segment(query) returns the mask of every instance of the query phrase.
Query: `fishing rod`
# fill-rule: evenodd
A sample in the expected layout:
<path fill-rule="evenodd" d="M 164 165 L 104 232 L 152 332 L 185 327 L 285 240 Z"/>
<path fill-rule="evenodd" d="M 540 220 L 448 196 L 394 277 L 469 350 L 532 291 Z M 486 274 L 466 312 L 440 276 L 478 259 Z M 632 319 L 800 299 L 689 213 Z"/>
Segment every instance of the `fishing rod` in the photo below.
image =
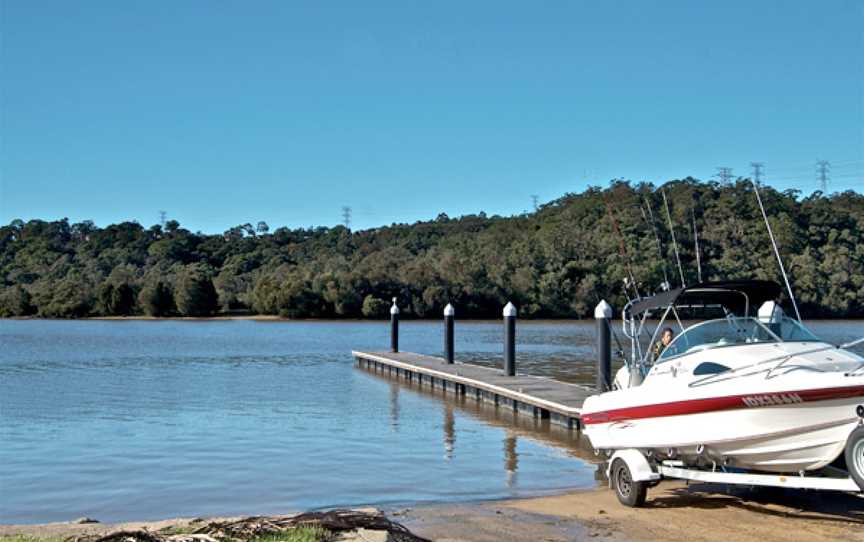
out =
<path fill-rule="evenodd" d="M 649 223 L 653 231 L 659 259 L 662 263 L 662 270 L 664 277 L 664 281 L 665 289 L 668 290 L 671 284 L 669 280 L 666 267 L 667 267 L 667 262 L 662 251 L 662 245 L 653 213 L 652 207 L 646 195 L 642 195 L 645 207 L 640 206 L 640 210 L 647 223 Z M 645 214 L 645 208 L 647 208 L 648 214 L 647 218 Z"/>
<path fill-rule="evenodd" d="M 667 198 L 664 189 L 661 188 L 661 193 L 663 197 L 668 223 L 678 268 L 682 287 L 686 287 L 680 257 L 676 240 Z"/>
<path fill-rule="evenodd" d="M 757 199 L 772 245 L 783 278 L 798 321 L 801 322 L 801 318 L 795 297 L 793 292 L 781 257 L 774 237 L 773 232 L 766 213 L 756 182 L 751 180 Z"/>
<path fill-rule="evenodd" d="M 617 235 L 619 244 L 619 253 L 624 260 L 627 271 L 629 277 L 629 281 L 632 285 L 637 298 L 641 298 L 632 268 L 632 264 L 624 242 L 623 234 L 622 234 L 617 220 L 612 211 L 611 204 L 604 193 L 603 198 L 607 211 L 607 213 L 612 223 L 614 231 Z M 628 280 L 625 278 L 625 288 L 626 290 Z"/>
<path fill-rule="evenodd" d="M 695 249 L 697 266 L 698 278 L 698 282 L 701 283 L 702 281 L 702 276 L 701 259 L 699 245 L 698 231 L 696 222 L 695 211 L 695 205 L 691 210 L 693 231 L 694 235 Z"/>

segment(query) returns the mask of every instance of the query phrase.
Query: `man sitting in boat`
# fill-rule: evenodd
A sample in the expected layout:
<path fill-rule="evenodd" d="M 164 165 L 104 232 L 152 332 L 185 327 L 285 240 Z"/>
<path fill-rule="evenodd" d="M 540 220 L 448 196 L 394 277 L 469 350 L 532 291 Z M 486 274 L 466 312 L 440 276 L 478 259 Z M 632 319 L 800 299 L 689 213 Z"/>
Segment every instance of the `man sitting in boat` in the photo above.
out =
<path fill-rule="evenodd" d="M 653 349 L 653 360 L 656 361 L 662 354 L 668 346 L 672 341 L 674 337 L 674 333 L 671 327 L 666 327 L 663 331 L 661 336 L 661 340 L 656 342 Z"/>

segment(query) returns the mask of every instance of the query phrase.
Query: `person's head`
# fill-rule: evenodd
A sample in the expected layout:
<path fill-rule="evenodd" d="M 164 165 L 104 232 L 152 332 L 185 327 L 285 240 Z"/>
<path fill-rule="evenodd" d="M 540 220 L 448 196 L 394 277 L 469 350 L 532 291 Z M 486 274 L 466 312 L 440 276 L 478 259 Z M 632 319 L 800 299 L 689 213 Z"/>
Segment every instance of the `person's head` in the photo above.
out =
<path fill-rule="evenodd" d="M 674 333 L 672 329 L 667 327 L 662 330 L 661 340 L 664 346 L 668 346 L 672 341 L 674 337 Z"/>

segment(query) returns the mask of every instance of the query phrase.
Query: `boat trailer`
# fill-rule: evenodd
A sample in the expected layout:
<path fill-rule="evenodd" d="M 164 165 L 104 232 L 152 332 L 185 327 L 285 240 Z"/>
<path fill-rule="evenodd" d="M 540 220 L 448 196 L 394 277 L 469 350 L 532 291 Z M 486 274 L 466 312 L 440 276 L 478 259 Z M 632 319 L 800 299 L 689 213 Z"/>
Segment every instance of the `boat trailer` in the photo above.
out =
<path fill-rule="evenodd" d="M 623 449 L 617 451 L 608 459 L 607 476 L 611 487 L 622 504 L 632 507 L 639 507 L 644 504 L 648 488 L 656 486 L 662 479 L 677 479 L 707 483 L 833 491 L 864 494 L 864 488 L 859 487 L 851 475 L 840 469 L 832 469 L 847 476 L 838 476 L 774 474 L 755 473 L 747 471 L 733 472 L 721 470 L 689 467 L 681 460 L 665 460 L 654 464 L 638 449 Z"/>

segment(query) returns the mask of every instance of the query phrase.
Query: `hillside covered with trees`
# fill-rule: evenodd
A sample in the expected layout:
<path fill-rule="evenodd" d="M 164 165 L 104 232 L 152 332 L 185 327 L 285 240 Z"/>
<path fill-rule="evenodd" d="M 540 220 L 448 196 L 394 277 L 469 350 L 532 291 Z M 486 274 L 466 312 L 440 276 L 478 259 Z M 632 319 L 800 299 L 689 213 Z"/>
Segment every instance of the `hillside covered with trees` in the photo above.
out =
<path fill-rule="evenodd" d="M 613 181 L 607 189 L 591 188 L 580 194 L 570 194 L 541 206 L 536 212 L 510 217 L 475 215 L 452 218 L 442 214 L 432 221 L 353 232 L 343 227 L 270 230 L 265 223 L 245 224 L 216 235 L 189 232 L 174 220 L 147 228 L 132 221 L 100 228 L 89 222 L 18 220 L 0 228 L 0 315 L 68 318 L 104 315 L 200 316 L 246 312 L 297 317 L 385 317 L 391 296 L 398 296 L 404 315 L 437 318 L 448 301 L 455 304 L 460 317 L 497 317 L 506 301 L 512 300 L 526 317 L 586 317 L 601 297 L 619 308 L 624 304 L 628 261 L 641 293 L 658 290 L 666 276 L 674 286 L 681 282 L 659 187 Z M 804 199 L 794 191 L 779 192 L 767 187 L 761 192 L 804 317 L 864 317 L 864 196 L 852 191 L 826 196 L 818 192 Z M 693 224 L 698 232 L 703 279 L 707 280 L 755 278 L 781 280 L 751 184 L 743 179 L 731 184 L 703 183 L 690 178 L 664 184 L 686 282 L 698 281 Z"/>

